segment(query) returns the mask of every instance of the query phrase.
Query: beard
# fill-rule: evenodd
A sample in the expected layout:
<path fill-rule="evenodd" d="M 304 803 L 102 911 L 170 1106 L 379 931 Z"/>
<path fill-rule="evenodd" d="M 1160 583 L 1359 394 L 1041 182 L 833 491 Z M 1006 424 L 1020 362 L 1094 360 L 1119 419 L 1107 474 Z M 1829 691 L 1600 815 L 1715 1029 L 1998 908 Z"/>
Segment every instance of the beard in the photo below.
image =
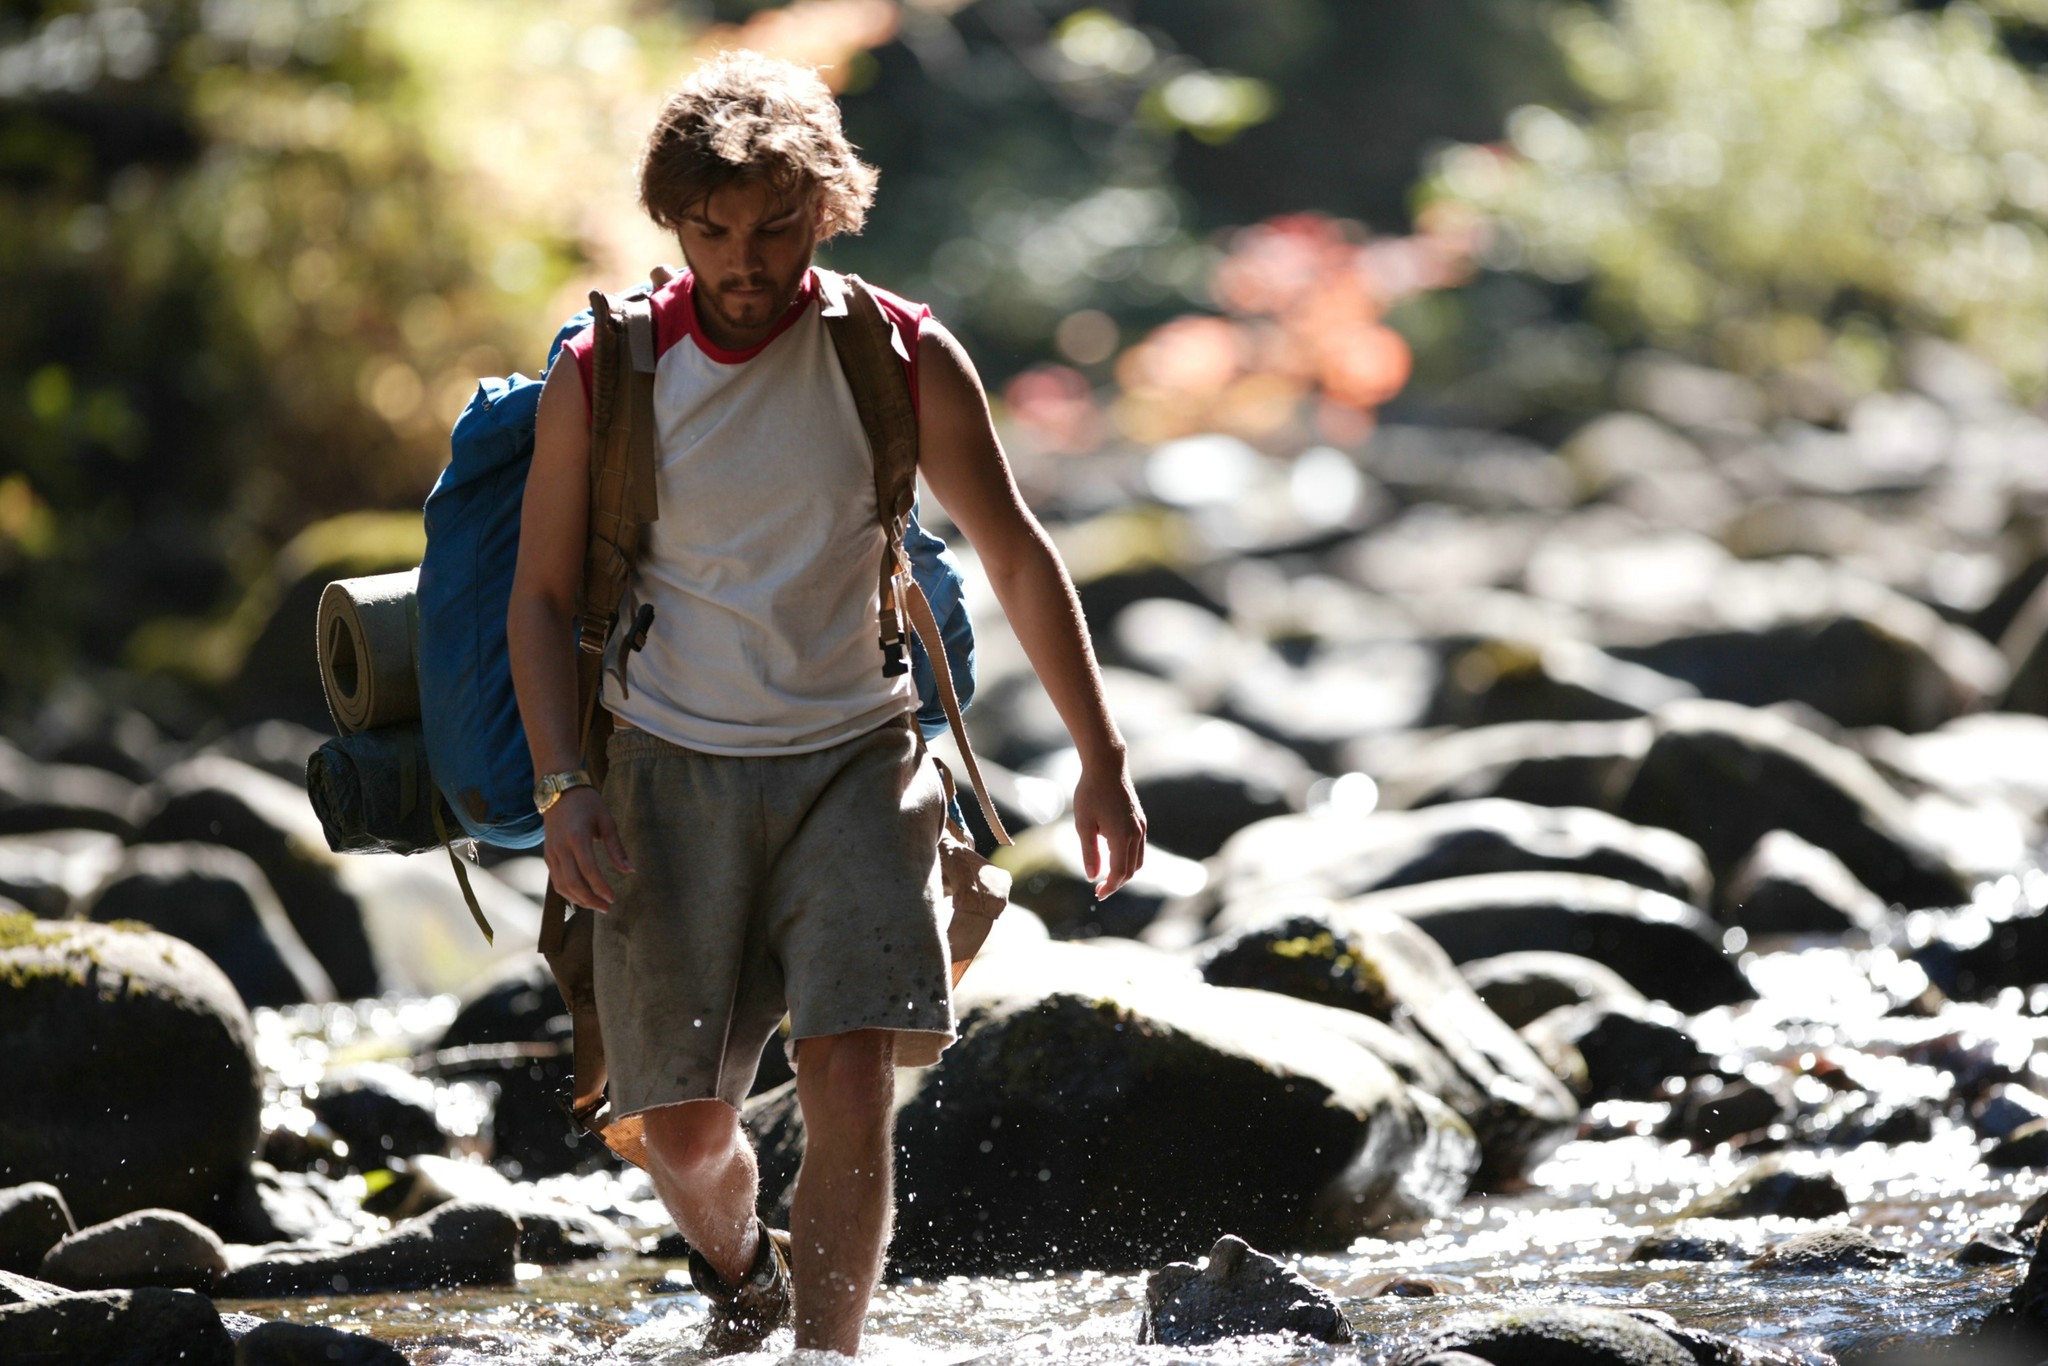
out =
<path fill-rule="evenodd" d="M 696 292 L 698 303 L 728 332 L 743 334 L 766 326 L 782 316 L 794 303 L 805 276 L 806 267 L 785 280 L 778 281 L 765 278 L 723 280 L 714 285 L 700 278 Z M 733 298 L 729 291 L 758 288 L 764 292 Z"/>

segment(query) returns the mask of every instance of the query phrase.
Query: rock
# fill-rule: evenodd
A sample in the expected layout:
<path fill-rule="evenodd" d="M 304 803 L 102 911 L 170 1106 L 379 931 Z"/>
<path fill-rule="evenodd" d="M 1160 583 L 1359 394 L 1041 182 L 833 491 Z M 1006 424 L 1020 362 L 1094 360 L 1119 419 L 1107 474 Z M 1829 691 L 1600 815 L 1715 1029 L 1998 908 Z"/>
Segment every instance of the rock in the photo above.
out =
<path fill-rule="evenodd" d="M 1329 1293 L 1232 1235 L 1225 1235 L 1214 1244 L 1203 1266 L 1178 1261 L 1148 1273 L 1138 1339 L 1141 1344 L 1196 1346 L 1234 1337 L 1285 1332 L 1336 1345 L 1353 1341 L 1352 1327 Z"/>
<path fill-rule="evenodd" d="M 1748 1168 L 1727 1185 L 1699 1197 L 1681 1211 L 1681 1217 L 1733 1219 L 1771 1215 L 1800 1219 L 1822 1219 L 1848 1211 L 1848 1198 L 1837 1180 L 1826 1172 L 1793 1169 L 1779 1158 L 1764 1158 Z"/>
<path fill-rule="evenodd" d="M 1400 1366 L 1414 1366 L 1433 1354 L 1464 1351 L 1496 1366 L 1698 1366 L 1698 1358 L 1668 1334 L 1621 1310 L 1564 1306 L 1538 1306 L 1516 1309 L 1457 1314 L 1435 1326 L 1424 1339 L 1397 1360 Z"/>
<path fill-rule="evenodd" d="M 201 755 L 169 769 L 152 789 L 155 808 L 143 824 L 139 838 L 150 842 L 199 841 L 225 845 L 249 856 L 260 867 L 305 945 L 310 949 L 343 1000 L 377 995 L 383 986 L 357 899 L 342 884 L 337 856 L 331 853 L 303 789 L 223 755 Z"/>
<path fill-rule="evenodd" d="M 1912 736 L 1888 730 L 1873 730 L 1858 736 L 1858 744 L 1885 773 L 1909 784 L 1932 788 L 1961 799 L 2001 800 L 2033 818 L 2048 815 L 2048 717 L 2000 712 L 1963 716 L 1931 732 Z"/>
<path fill-rule="evenodd" d="M 2048 1118 L 2029 1121 L 1998 1141 L 1984 1154 L 1983 1161 L 1994 1170 L 2048 1166 Z"/>
<path fill-rule="evenodd" d="M 150 930 L 72 922 L 42 922 L 17 914 L 0 916 L 0 1088 L 14 1115 L 34 1116 L 34 1122 L 0 1124 L 0 1181 L 46 1180 L 59 1186 L 78 1221 L 93 1224 L 137 1208 L 162 1207 L 209 1219 L 239 1181 L 257 1145 L 262 1086 L 247 1009 L 224 974 L 189 945 Z"/>
<path fill-rule="evenodd" d="M 1344 748 L 1361 735 L 1415 727 L 1423 721 L 1439 667 L 1432 651 L 1418 640 L 1379 639 L 1321 648 L 1299 667 L 1269 654 L 1237 673 L 1221 709 L 1222 715 L 1297 752 L 1311 767 L 1324 772 L 1341 772 Z"/>
<path fill-rule="evenodd" d="M 437 1050 L 457 1049 L 480 1044 L 518 1042 L 566 1042 L 571 1035 L 569 1013 L 551 972 L 538 953 L 527 957 L 508 959 L 479 983 L 473 984 L 436 1046 Z"/>
<path fill-rule="evenodd" d="M 1721 1143 L 1765 1133 L 1773 1126 L 1793 1119 L 1793 1107 L 1767 1087 L 1745 1080 L 1729 1082 L 1718 1076 L 1708 1075 L 1696 1077 L 1673 1105 L 1669 1120 L 1661 1131 L 1667 1135 L 1691 1140 L 1696 1149 L 1709 1149 Z"/>
<path fill-rule="evenodd" d="M 76 1230 L 75 1223 L 59 1189 L 46 1182 L 34 1182 L 0 1190 L 0 1272 L 24 1273 L 39 1268 L 44 1254 L 60 1240 Z"/>
<path fill-rule="evenodd" d="M 1671 1077 L 1694 1077 L 1711 1070 L 1712 1060 L 1703 1053 L 1675 1012 L 1651 1002 L 1637 1008 L 1593 1003 L 1558 1008 L 1523 1027 L 1522 1033 L 1541 1056 L 1552 1057 L 1564 1049 L 1584 1060 L 1583 1101 L 1590 1102 L 1606 1099 L 1651 1100 L 1661 1098 L 1663 1081 Z"/>
<path fill-rule="evenodd" d="M 1479 1139 L 1483 1161 L 1475 1179 L 1490 1186 L 1517 1179 L 1569 1136 L 1576 1123 L 1578 1106 L 1521 1039 L 1486 1008 L 1437 946 L 1407 920 L 1353 904 L 1327 906 L 1318 914 L 1283 911 L 1267 923 L 1238 931 L 1209 948 L 1203 962 L 1204 979 L 1219 986 L 1256 988 L 1355 1011 L 1389 1022 L 1443 1056 L 1455 1071 L 1455 1081 L 1434 1092 L 1465 1119 Z"/>
<path fill-rule="evenodd" d="M 612 1220 L 540 1192 L 529 1184 L 515 1184 L 489 1166 L 442 1157 L 422 1156 L 394 1162 L 393 1181 L 363 1202 L 364 1211 L 393 1219 L 415 1216 L 457 1200 L 499 1208 L 518 1220 L 521 1228 L 518 1260 L 548 1266 L 635 1248 L 635 1241 Z"/>
<path fill-rule="evenodd" d="M 1969 896 L 1960 876 L 1915 834 L 1905 801 L 1860 756 L 1776 715 L 1717 701 L 1675 704 L 1656 717 L 1657 735 L 1616 810 L 1624 819 L 1675 830 L 1698 842 L 1718 875 L 1724 875 L 1760 838 L 1776 829 L 1787 830 L 1836 855 L 1862 884 L 1882 898 L 1912 908 L 1961 904 Z"/>
<path fill-rule="evenodd" d="M 493 1161 L 528 1178 L 568 1172 L 603 1159 L 604 1148 L 564 1118 L 572 1073 L 567 1050 L 572 1033 L 569 1014 L 549 969 L 537 954 L 512 958 L 475 985 L 438 1044 L 439 1054 L 503 1043 L 545 1044 L 559 1051 L 526 1058 L 496 1059 L 481 1057 L 475 1064 L 444 1063 L 436 1068 L 442 1078 L 468 1077 L 489 1082 L 497 1092 L 491 1123 Z M 776 1052 L 771 1049 L 764 1071 Z"/>
<path fill-rule="evenodd" d="M 334 1180 L 315 1172 L 281 1171 L 267 1161 L 252 1161 L 244 1181 L 240 1183 L 223 1213 L 215 1218 L 212 1225 L 227 1242 L 250 1244 L 315 1241 L 348 1234 L 347 1213 L 354 1209 L 354 1201 L 337 1189 Z"/>
<path fill-rule="evenodd" d="M 177 1363 L 181 1366 L 234 1366 L 235 1346 L 210 1300 L 189 1290 L 149 1288 L 72 1294 L 37 1302 L 0 1306 L 0 1360 L 24 1363 L 61 1362 L 66 1366 L 127 1366 L 131 1363 Z M 62 1353 L 52 1354 L 51 1343 L 62 1344 Z"/>
<path fill-rule="evenodd" d="M 1928 731 L 1996 697 L 2006 687 L 2007 671 L 1996 650 L 1976 634 L 1943 621 L 1932 609 L 1875 585 L 1862 584 L 1850 595 L 1858 601 L 1839 610 L 1759 624 L 1753 627 L 1676 636 L 1648 645 L 1615 648 L 1616 656 L 1684 681 L 1706 697 L 1753 708 L 1789 701 L 1806 705 L 1846 727 L 1889 726 L 1905 732 Z"/>
<path fill-rule="evenodd" d="M 134 836 L 136 812 L 141 790 L 132 782 L 99 768 L 81 765 L 40 763 L 5 741 L 0 741 L 0 835 L 32 834 L 49 831 L 92 830 L 112 833 L 125 840 Z"/>
<path fill-rule="evenodd" d="M 1637 1014 L 1648 1002 L 1633 986 L 1604 964 L 1578 955 L 1546 951 L 1521 951 L 1474 960 L 1461 965 L 1460 972 L 1486 1005 L 1511 1027 L 1519 1029 L 1551 1011 L 1564 1006 L 1595 1004 Z"/>
<path fill-rule="evenodd" d="M 1755 935 L 1867 933 L 1886 923 L 1886 904 L 1856 880 L 1836 856 L 1787 831 L 1777 830 L 1765 835 L 1730 875 L 1720 894 L 1720 920 Z"/>
<path fill-rule="evenodd" d="M 1849 1147 L 1872 1142 L 1890 1145 L 1927 1141 L 1933 1137 L 1946 1108 L 1930 1097 L 1867 1097 L 1847 1111 L 1834 1126 L 1821 1135 L 1820 1141 L 1829 1146 Z"/>
<path fill-rule="evenodd" d="M 313 1113 L 349 1145 L 349 1159 L 359 1170 L 368 1171 L 387 1166 L 390 1159 L 446 1152 L 450 1141 L 436 1120 L 436 1089 L 431 1081 L 388 1063 L 366 1063 L 330 1072 L 306 1103 Z"/>
<path fill-rule="evenodd" d="M 895 1129 L 899 1159 L 892 1264 L 905 1274 L 1144 1264 L 1224 1223 L 1254 1241 L 1299 1248 L 1340 1247 L 1369 1228 L 1447 1206 L 1461 1195 L 1479 1156 L 1469 1128 L 1441 1102 L 1404 1082 L 1374 1049 L 1391 1038 L 1385 1027 L 1364 1017 L 1267 993 L 1207 986 L 1166 955 L 1130 945 L 1013 941 L 985 953 L 962 985 L 963 1037 L 933 1068 L 899 1075 Z M 745 1114 L 759 1145 L 765 1208 L 784 1207 L 801 1149 L 801 1123 L 790 1087 L 750 1101 Z"/>
<path fill-rule="evenodd" d="M 1756 998 L 1737 963 L 1721 947 L 1721 930 L 1704 913 L 1672 898 L 1628 883 L 1571 873 L 1531 872 L 1462 877 L 1374 893 L 1354 903 L 1409 917 L 1444 948 L 1455 964 L 1529 950 L 1565 952 L 1602 961 L 1647 997 L 1689 1012 Z"/>
<path fill-rule="evenodd" d="M 222 1240 L 210 1229 L 175 1211 L 147 1208 L 81 1230 L 62 1239 L 45 1255 L 38 1274 L 45 1280 L 77 1290 L 134 1289 L 152 1286 L 205 1291 L 227 1268 Z"/>
<path fill-rule="evenodd" d="M 1001 773 L 1023 767 L 1071 745 L 1071 737 L 1035 675 L 1026 666 L 1015 672 L 984 677 L 979 683 L 975 705 L 966 713 L 969 736 L 999 806 L 1003 803 Z M 1105 697 L 1127 741 L 1151 734 L 1187 728 L 1197 719 L 1186 695 L 1173 684 L 1147 674 L 1111 665 L 1101 670 Z"/>
<path fill-rule="evenodd" d="M 287 1295 L 361 1293 L 435 1286 L 511 1283 L 520 1233 L 519 1222 L 510 1214 L 487 1205 L 454 1202 L 400 1224 L 387 1233 L 348 1248 L 312 1245 L 249 1249 L 249 1259 L 232 1266 L 219 1285 L 220 1294 L 234 1298 L 268 1298 Z"/>
<path fill-rule="evenodd" d="M 1868 1230 L 1852 1226 L 1835 1226 L 1796 1234 L 1773 1246 L 1750 1263 L 1751 1269 L 1806 1274 L 1845 1270 L 1878 1269 L 1903 1260 L 1906 1254 L 1880 1245 Z"/>
<path fill-rule="evenodd" d="M 1957 1250 L 1952 1259 L 1960 1265 L 1993 1265 L 2028 1259 L 2028 1248 L 2011 1235 L 2001 1230 L 1979 1230 L 1963 1247 Z"/>
<path fill-rule="evenodd" d="M 81 905 L 82 917 L 101 922 L 128 920 L 145 924 L 192 944 L 222 968 L 249 1006 L 273 1006 L 334 1000 L 334 985 L 296 932 L 259 866 L 245 854 L 213 843 L 144 844 L 128 849 Z"/>
<path fill-rule="evenodd" d="M 2029 1088 L 2015 1084 L 2001 1084 L 1993 1086 L 1970 1107 L 1971 1125 L 1981 1137 L 1994 1140 L 2003 1139 L 2030 1122 L 2048 1119 L 2048 1099 Z"/>
<path fill-rule="evenodd" d="M 91 892 L 121 856 L 124 847 L 120 836 L 99 829 L 49 831 L 0 837 L 0 897 L 10 898 L 42 919 L 68 919 L 73 903 Z"/>
<path fill-rule="evenodd" d="M 1489 726 L 1369 749 L 1354 745 L 1337 766 L 1369 772 L 1380 785 L 1384 804 L 1391 809 L 1419 808 L 1454 801 L 1496 797 L 1537 805 L 1612 809 L 1655 736 L 1647 719 L 1613 722 L 1530 722 Z"/>
<path fill-rule="evenodd" d="M 1201 889 L 1207 879 L 1201 864 L 1163 850 L 1147 849 L 1145 862 L 1126 885 L 1100 902 L 1084 872 L 1079 840 L 1071 822 L 1064 820 L 1013 833 L 1017 842 L 994 852 L 995 863 L 1013 875 L 1011 903 L 1032 910 L 1059 938 L 1127 937 L 1150 926 L 1171 899 Z"/>
<path fill-rule="evenodd" d="M 2048 961 L 2048 913 L 2030 910 L 1989 924 L 1987 936 L 1982 916 L 1972 909 L 1948 924 L 1936 924 L 1933 939 L 1912 953 L 1912 959 L 1943 994 L 1962 999 L 1983 999 L 2007 987 L 2030 988 L 2043 980 L 2041 964 Z"/>
<path fill-rule="evenodd" d="M 1430 724 L 1465 728 L 1537 721 L 1570 722 L 1622 720 L 1642 716 L 1668 703 L 1699 695 L 1693 687 L 1665 673 L 1617 658 L 1581 641 L 1555 640 L 1540 643 L 1494 638 L 1460 646 L 1451 651 L 1427 719 Z"/>
<path fill-rule="evenodd" d="M 1211 864 L 1212 878 L 1205 895 L 1218 905 L 1299 894 L 1341 899 L 1376 891 L 1476 875 L 1524 872 L 1579 873 L 1627 882 L 1691 904 L 1705 905 L 1710 884 L 1704 856 L 1688 841 L 1667 831 L 1634 826 L 1594 809 L 1542 807 L 1498 798 L 1355 816 L 1338 809 L 1262 821 L 1236 834 Z"/>
<path fill-rule="evenodd" d="M 62 1297 L 70 1293 L 62 1287 L 22 1274 L 0 1270 L 0 1306 L 28 1303 L 38 1303 Z"/>
<path fill-rule="evenodd" d="M 234 1366 L 406 1366 L 407 1358 L 394 1347 L 368 1337 L 318 1325 L 273 1321 L 261 1324 L 236 1340 Z"/>
<path fill-rule="evenodd" d="M 1628 1259 L 1633 1262 L 1655 1262 L 1666 1261 L 1702 1263 L 1746 1259 L 1754 1255 L 1745 1249 L 1731 1236 L 1680 1228 L 1646 1235 L 1631 1252 Z"/>

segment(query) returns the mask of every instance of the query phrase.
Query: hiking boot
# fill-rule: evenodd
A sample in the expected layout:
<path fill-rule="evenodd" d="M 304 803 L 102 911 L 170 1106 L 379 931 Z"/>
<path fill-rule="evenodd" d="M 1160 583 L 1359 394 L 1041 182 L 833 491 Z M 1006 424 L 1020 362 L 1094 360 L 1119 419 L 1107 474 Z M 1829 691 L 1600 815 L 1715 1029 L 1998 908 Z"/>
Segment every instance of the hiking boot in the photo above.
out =
<path fill-rule="evenodd" d="M 755 1264 L 737 1287 L 728 1286 L 702 1255 L 694 1248 L 689 1252 L 688 1265 L 693 1286 L 711 1302 L 704 1348 L 715 1357 L 755 1350 L 775 1330 L 789 1325 L 794 1318 L 789 1261 L 790 1234 L 761 1225 Z"/>

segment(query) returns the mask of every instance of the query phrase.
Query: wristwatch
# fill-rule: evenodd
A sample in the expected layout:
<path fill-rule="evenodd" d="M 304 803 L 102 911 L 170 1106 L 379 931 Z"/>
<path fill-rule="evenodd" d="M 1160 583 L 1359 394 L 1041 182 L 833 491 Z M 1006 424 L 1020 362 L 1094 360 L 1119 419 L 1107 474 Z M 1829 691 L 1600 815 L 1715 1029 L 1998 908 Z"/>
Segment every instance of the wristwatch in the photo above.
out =
<path fill-rule="evenodd" d="M 584 786 L 595 787 L 594 781 L 586 769 L 577 769 L 570 771 L 540 775 L 534 784 L 533 799 L 536 810 L 543 815 L 570 789 Z"/>

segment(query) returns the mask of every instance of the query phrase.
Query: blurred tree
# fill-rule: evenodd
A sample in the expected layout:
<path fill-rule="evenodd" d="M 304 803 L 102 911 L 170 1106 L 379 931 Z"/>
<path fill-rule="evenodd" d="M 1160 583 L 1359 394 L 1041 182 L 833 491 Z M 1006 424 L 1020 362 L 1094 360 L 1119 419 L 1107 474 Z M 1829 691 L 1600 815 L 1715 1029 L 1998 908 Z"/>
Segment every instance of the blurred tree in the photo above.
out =
<path fill-rule="evenodd" d="M 1589 314 L 1615 341 L 1669 346 L 1739 371 L 1788 379 L 1824 374 L 1827 384 L 1862 393 L 1887 380 L 1897 334 L 1920 329 L 1956 337 L 2000 366 L 2020 393 L 2039 397 L 2048 383 L 2040 349 L 2048 328 L 2048 85 L 2022 62 L 2048 9 L 2037 0 L 1913 7 L 1877 0 L 1618 0 L 1603 9 L 1577 4 L 1557 11 L 1551 31 L 1590 107 L 1584 115 L 1531 103 L 1507 117 L 1505 144 L 1457 146 L 1439 155 L 1421 198 L 1480 210 L 1491 228 L 1481 259 L 1494 269 L 1590 288 Z"/>

